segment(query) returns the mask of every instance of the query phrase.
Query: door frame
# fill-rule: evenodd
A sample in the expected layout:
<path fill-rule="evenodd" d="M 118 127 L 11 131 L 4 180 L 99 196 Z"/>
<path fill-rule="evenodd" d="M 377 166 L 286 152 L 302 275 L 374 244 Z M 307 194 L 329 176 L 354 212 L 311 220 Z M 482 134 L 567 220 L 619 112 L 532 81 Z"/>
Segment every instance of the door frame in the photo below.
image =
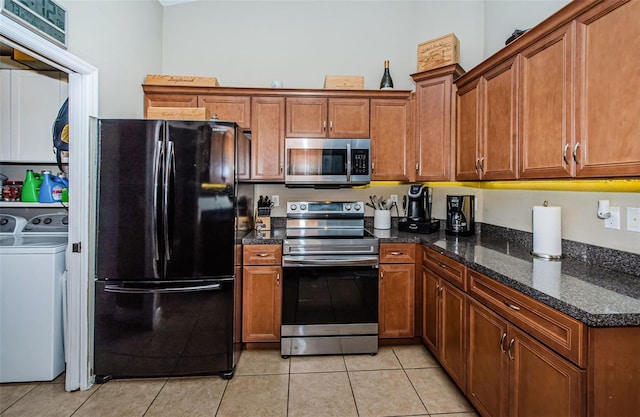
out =
<path fill-rule="evenodd" d="M 65 350 L 66 365 L 65 390 L 70 391 L 87 389 L 93 384 L 92 365 L 92 333 L 93 311 L 92 302 L 94 270 L 92 256 L 94 245 L 91 233 L 94 222 L 94 207 L 92 190 L 93 160 L 91 151 L 95 146 L 90 140 L 90 116 L 98 117 L 98 69 L 76 57 L 64 49 L 48 41 L 4 15 L 0 15 L 0 40 L 9 45 L 69 74 L 68 90 L 69 98 L 69 125 L 70 147 L 69 165 L 71 174 L 69 180 L 69 244 L 67 249 L 66 302 L 67 310 Z"/>

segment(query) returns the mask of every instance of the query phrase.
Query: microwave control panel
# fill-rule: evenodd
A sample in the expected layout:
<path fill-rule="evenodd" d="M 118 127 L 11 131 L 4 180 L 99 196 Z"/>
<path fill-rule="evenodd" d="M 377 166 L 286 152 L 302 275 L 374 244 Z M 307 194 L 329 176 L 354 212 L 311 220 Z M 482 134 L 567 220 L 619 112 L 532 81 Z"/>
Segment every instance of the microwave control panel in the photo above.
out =
<path fill-rule="evenodd" d="M 351 153 L 352 165 L 352 175 L 369 175 L 369 149 L 352 149 Z"/>

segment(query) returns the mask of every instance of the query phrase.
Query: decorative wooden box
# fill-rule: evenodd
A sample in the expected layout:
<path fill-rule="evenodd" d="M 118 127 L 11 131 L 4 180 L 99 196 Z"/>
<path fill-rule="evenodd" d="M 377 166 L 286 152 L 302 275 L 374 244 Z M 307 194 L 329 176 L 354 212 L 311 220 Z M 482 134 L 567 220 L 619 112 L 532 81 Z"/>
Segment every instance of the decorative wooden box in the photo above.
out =
<path fill-rule="evenodd" d="M 144 85 L 183 86 L 208 87 L 215 87 L 219 86 L 216 77 L 184 76 L 185 75 L 159 75 L 147 74 Z"/>
<path fill-rule="evenodd" d="M 146 118 L 149 119 L 178 120 L 210 120 L 210 113 L 207 108 L 181 107 L 148 107 Z"/>
<path fill-rule="evenodd" d="M 431 69 L 458 63 L 460 51 L 459 46 L 459 39 L 453 33 L 428 41 L 418 44 L 418 60 L 417 71 L 420 72 Z"/>
<path fill-rule="evenodd" d="M 326 75 L 324 82 L 324 89 L 335 89 L 358 90 L 364 90 L 364 76 L 342 76 Z"/>

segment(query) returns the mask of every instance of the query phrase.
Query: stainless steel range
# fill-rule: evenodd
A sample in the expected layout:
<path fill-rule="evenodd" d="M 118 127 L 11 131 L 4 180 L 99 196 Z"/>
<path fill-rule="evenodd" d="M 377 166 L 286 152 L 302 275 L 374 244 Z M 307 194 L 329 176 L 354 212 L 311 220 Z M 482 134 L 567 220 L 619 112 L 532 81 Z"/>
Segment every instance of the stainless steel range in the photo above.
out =
<path fill-rule="evenodd" d="M 283 245 L 283 276 L 281 350 L 281 356 L 298 355 L 376 353 L 378 348 L 378 240 L 366 231 L 364 225 L 364 202 L 287 202 L 286 238 Z"/>

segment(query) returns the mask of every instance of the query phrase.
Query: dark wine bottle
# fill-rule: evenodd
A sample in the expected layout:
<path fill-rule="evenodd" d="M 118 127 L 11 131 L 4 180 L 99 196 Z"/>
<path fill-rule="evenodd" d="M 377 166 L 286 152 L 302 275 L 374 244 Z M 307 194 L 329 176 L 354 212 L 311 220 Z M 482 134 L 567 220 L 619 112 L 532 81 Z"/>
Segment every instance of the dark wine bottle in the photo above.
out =
<path fill-rule="evenodd" d="M 393 81 L 390 75 L 389 66 L 389 60 L 385 60 L 384 64 L 385 66 L 384 73 L 380 83 L 380 89 L 384 90 L 393 89 Z"/>

